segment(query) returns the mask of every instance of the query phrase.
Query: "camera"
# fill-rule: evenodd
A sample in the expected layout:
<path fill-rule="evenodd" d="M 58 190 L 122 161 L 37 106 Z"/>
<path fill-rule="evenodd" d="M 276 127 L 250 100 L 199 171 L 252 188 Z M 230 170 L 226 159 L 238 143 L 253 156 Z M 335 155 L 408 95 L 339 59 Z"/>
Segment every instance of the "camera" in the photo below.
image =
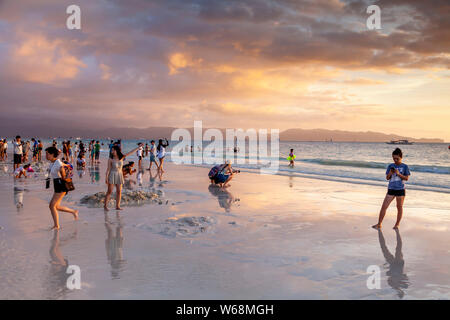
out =
<path fill-rule="evenodd" d="M 50 188 L 50 178 L 46 178 L 45 181 L 46 179 L 46 186 L 45 184 L 46 189 Z"/>

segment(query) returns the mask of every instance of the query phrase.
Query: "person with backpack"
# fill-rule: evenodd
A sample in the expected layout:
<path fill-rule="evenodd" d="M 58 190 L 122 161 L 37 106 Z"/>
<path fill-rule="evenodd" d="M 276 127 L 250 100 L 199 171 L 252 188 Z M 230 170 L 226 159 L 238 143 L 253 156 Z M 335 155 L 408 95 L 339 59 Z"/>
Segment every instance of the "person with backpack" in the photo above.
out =
<path fill-rule="evenodd" d="M 212 168 L 208 174 L 211 184 L 215 184 L 220 186 L 221 187 L 228 187 L 228 183 L 232 180 L 234 174 L 240 172 L 240 170 L 235 170 L 231 167 L 231 163 L 224 163 L 226 164 L 217 165 Z"/>

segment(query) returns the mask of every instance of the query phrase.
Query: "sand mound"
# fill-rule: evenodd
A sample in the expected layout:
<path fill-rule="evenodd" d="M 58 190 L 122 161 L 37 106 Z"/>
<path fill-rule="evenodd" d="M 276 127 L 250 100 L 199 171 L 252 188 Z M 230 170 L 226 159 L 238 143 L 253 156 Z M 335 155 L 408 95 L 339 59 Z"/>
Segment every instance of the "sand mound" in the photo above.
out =
<path fill-rule="evenodd" d="M 168 200 L 164 200 L 160 194 L 141 190 L 137 190 L 129 191 L 123 190 L 121 197 L 121 205 L 126 206 L 138 206 L 150 203 L 154 203 L 160 205 L 168 203 Z M 104 205 L 106 193 L 104 192 L 99 192 L 92 195 L 87 195 L 83 197 L 80 201 L 80 203 L 91 207 L 103 207 Z M 115 193 L 113 193 L 109 201 L 108 206 L 115 206 Z"/>
<path fill-rule="evenodd" d="M 181 236 L 182 237 L 187 237 L 196 235 L 202 233 L 209 232 L 216 223 L 215 219 L 211 217 L 183 217 L 181 218 L 175 217 L 167 219 L 165 222 L 159 225 L 159 233 L 166 236 L 173 237 Z"/>
<path fill-rule="evenodd" d="M 193 216 L 191 217 L 172 217 L 165 220 L 165 222 L 157 224 L 150 226 L 146 224 L 138 224 L 133 226 L 135 227 L 151 231 L 155 233 L 173 238 L 178 237 L 191 237 L 205 233 L 211 232 L 213 230 L 213 226 L 216 224 L 216 220 L 211 217 L 197 217 Z"/>

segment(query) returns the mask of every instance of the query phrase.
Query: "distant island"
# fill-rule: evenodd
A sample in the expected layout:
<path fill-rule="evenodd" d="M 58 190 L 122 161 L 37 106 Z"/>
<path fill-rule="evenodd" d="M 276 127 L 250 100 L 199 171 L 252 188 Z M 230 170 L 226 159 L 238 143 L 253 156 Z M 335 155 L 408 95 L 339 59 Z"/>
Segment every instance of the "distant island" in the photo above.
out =
<path fill-rule="evenodd" d="M 394 140 L 407 140 L 411 142 L 426 143 L 443 143 L 444 139 L 434 138 L 418 138 L 403 136 L 395 134 L 388 134 L 377 132 L 368 131 L 364 132 L 357 132 L 336 130 L 318 129 L 288 129 L 280 133 L 280 141 L 324 141 L 347 142 L 388 142 Z"/>
<path fill-rule="evenodd" d="M 124 139 L 154 139 L 164 137 L 170 138 L 172 131 L 178 128 L 172 127 L 160 127 L 138 128 L 129 127 L 101 128 L 86 125 L 72 126 L 68 124 L 60 125 L 51 125 L 47 123 L 20 124 L 16 122 L 5 122 L 0 129 L 0 137 L 12 137 L 18 134 L 24 137 L 36 137 L 45 138 L 62 137 L 67 138 L 71 137 L 113 139 L 121 138 Z M 407 140 L 418 143 L 443 143 L 444 139 L 434 138 L 418 138 L 370 131 L 362 132 L 320 129 L 304 129 L 297 128 L 293 129 L 288 129 L 280 132 L 280 141 L 314 141 L 353 142 L 388 142 L 392 140 Z M 193 137 L 193 128 L 187 128 L 191 133 Z M 223 133 L 226 129 L 220 129 Z"/>

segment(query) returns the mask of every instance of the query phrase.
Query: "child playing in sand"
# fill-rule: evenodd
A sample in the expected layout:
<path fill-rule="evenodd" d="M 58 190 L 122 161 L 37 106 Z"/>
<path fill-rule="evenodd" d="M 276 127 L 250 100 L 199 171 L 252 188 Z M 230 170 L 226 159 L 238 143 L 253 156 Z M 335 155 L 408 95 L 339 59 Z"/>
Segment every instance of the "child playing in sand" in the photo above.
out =
<path fill-rule="evenodd" d="M 133 169 L 134 165 L 134 163 L 135 162 L 131 161 L 129 163 L 123 166 L 123 170 L 122 168 L 124 178 L 128 175 L 132 176 L 131 175 L 136 172 L 136 169 Z"/>
<path fill-rule="evenodd" d="M 287 156 L 287 160 L 290 162 L 289 165 L 290 167 L 294 167 L 294 160 L 296 157 L 296 155 L 294 155 L 294 149 L 290 149 L 290 152 L 288 158 Z"/>
<path fill-rule="evenodd" d="M 85 168 L 86 167 L 86 163 L 85 156 L 83 152 L 81 152 L 78 154 L 77 163 L 77 170 L 81 170 Z"/>
<path fill-rule="evenodd" d="M 405 197 L 405 185 L 404 181 L 408 181 L 410 174 L 409 169 L 407 165 L 402 163 L 402 152 L 398 147 L 393 151 L 392 156 L 394 163 L 392 163 L 387 167 L 386 174 L 386 179 L 389 180 L 388 191 L 386 195 L 380 211 L 378 223 L 372 227 L 377 229 L 381 228 L 383 219 L 390 204 L 396 197 L 397 209 L 397 220 L 395 224 L 394 229 L 398 229 L 402 217 L 403 211 L 403 205 Z"/>
<path fill-rule="evenodd" d="M 21 178 L 22 176 L 26 178 L 27 178 L 26 172 L 27 172 L 30 167 L 30 164 L 27 164 L 22 167 L 17 168 L 14 172 L 14 177 L 17 179 Z"/>

